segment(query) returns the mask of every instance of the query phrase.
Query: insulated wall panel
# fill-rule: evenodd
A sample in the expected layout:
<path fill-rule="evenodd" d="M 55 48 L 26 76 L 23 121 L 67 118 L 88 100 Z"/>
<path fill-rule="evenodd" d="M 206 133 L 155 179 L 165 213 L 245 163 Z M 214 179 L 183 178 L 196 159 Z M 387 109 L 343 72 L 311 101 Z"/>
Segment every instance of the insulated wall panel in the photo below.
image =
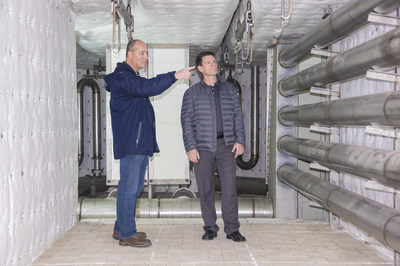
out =
<path fill-rule="evenodd" d="M 167 180 L 177 180 L 178 183 L 187 183 L 189 179 L 189 164 L 184 147 L 180 119 L 181 106 L 183 96 L 188 86 L 188 82 L 184 80 L 179 80 L 163 93 L 153 98 L 153 104 L 156 116 L 157 141 L 160 149 L 160 153 L 155 154 L 149 165 L 150 169 L 150 181 L 165 183 L 171 183 Z M 151 77 L 171 71 L 176 71 L 188 67 L 189 55 L 189 50 L 187 46 L 170 46 L 152 45 L 150 50 L 149 73 Z"/>
<path fill-rule="evenodd" d="M 77 160 L 78 135 L 76 89 L 74 20 L 69 10 L 62 5 L 61 0 L 48 1 L 44 0 L 33 1 L 7 0 L 0 5 L 0 70 L 0 158 L 0 207 L 2 211 L 0 218 L 0 265 L 28 265 L 75 224 L 76 218 L 78 169 Z"/>

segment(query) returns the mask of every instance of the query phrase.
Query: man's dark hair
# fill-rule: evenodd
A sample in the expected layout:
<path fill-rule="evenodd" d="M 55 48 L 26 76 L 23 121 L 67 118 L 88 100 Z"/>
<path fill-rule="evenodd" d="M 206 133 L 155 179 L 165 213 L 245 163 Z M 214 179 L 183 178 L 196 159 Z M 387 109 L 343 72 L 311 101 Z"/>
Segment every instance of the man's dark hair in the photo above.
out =
<path fill-rule="evenodd" d="M 209 51 L 205 51 L 201 52 L 197 55 L 196 60 L 196 69 L 197 67 L 202 65 L 202 61 L 203 57 L 211 55 L 215 57 L 215 54 L 213 52 Z"/>
<path fill-rule="evenodd" d="M 128 51 L 134 52 L 132 51 L 134 51 L 134 47 L 136 43 L 138 40 L 134 39 L 136 40 L 132 40 L 128 42 L 126 50 L 126 58 L 128 55 Z"/>

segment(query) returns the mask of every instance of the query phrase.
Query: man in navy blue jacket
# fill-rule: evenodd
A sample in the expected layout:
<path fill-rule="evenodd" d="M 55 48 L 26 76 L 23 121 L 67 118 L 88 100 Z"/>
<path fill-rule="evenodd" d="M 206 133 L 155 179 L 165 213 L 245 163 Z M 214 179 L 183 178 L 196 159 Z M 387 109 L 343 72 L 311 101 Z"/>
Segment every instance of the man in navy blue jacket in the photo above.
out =
<path fill-rule="evenodd" d="M 144 177 L 149 157 L 159 150 L 156 140 L 155 121 L 154 111 L 149 97 L 161 94 L 165 91 L 179 79 L 191 79 L 190 71 L 193 67 L 158 75 L 154 78 L 148 79 L 139 76 L 138 70 L 147 67 L 148 49 L 146 44 L 140 40 L 133 40 L 128 43 L 126 53 L 126 62 L 118 63 L 114 72 L 105 76 L 106 88 L 111 94 L 110 104 L 113 138 L 114 158 L 120 160 L 120 180 L 118 184 L 117 203 L 117 219 L 114 226 L 113 239 L 119 239 L 119 244 L 123 246 L 143 247 L 150 246 L 151 242 L 144 232 L 137 232 L 135 219 L 136 203 L 144 184 Z"/>

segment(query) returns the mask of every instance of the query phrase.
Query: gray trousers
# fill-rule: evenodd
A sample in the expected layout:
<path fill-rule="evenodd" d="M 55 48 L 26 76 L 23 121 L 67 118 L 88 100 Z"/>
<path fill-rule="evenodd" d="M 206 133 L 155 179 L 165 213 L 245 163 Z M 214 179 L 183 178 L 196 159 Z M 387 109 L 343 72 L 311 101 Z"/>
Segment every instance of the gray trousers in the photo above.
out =
<path fill-rule="evenodd" d="M 200 159 L 198 163 L 194 163 L 194 169 L 196 177 L 200 198 L 202 217 L 204 221 L 204 230 L 210 230 L 217 232 L 219 228 L 216 223 L 217 218 L 215 206 L 215 165 L 216 163 L 221 183 L 221 204 L 222 216 L 224 223 L 224 233 L 229 234 L 239 230 L 240 224 L 238 218 L 238 200 L 236 186 L 236 161 L 232 152 L 232 146 L 225 146 L 225 143 L 223 139 L 217 139 L 217 151 L 214 153 L 210 151 L 199 150 Z"/>

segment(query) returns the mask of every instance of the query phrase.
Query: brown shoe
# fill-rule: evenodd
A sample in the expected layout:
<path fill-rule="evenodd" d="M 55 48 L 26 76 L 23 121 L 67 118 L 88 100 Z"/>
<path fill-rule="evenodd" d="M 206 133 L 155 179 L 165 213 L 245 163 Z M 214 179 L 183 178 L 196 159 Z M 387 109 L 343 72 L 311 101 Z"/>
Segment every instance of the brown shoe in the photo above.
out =
<path fill-rule="evenodd" d="M 152 244 L 150 240 L 148 239 L 141 239 L 137 236 L 135 236 L 130 238 L 124 239 L 120 239 L 119 241 L 119 245 L 124 246 L 141 247 L 147 247 L 151 245 Z"/>
<path fill-rule="evenodd" d="M 137 232 L 137 236 L 141 239 L 146 239 L 147 237 L 147 236 L 145 232 Z M 113 232 L 112 237 L 113 239 L 118 240 L 119 240 L 120 234 L 119 232 Z"/>

